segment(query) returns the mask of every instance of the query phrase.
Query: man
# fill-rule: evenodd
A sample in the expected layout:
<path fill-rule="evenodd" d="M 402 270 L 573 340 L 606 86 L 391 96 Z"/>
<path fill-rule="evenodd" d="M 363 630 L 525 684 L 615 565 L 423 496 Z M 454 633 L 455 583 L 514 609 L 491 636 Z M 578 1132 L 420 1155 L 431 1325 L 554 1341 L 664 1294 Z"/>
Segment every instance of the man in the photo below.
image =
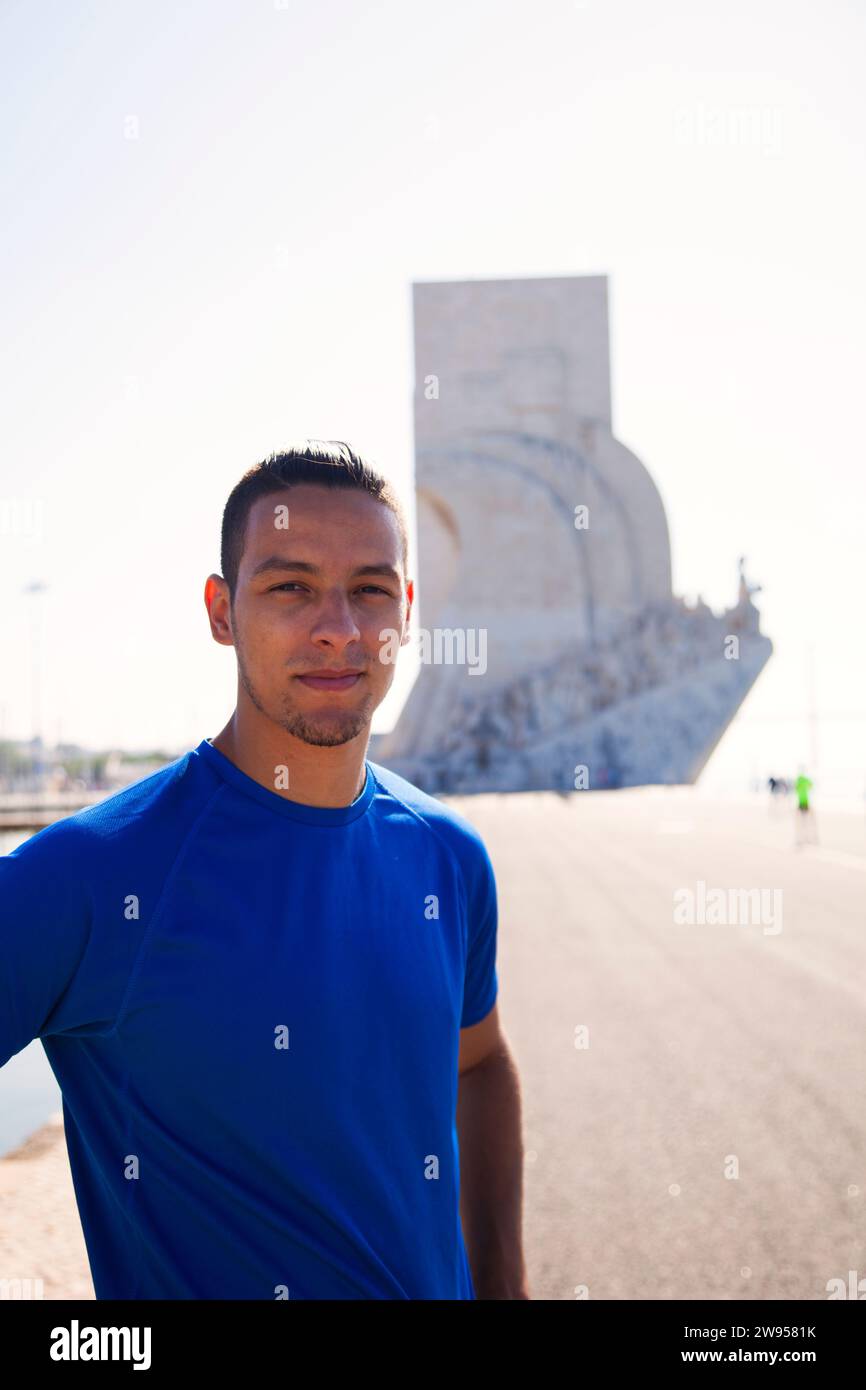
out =
<path fill-rule="evenodd" d="M 236 650 L 237 707 L 221 732 L 157 773 L 37 834 L 0 862 L 3 1002 L 0 1064 L 38 1035 L 63 1093 L 67 1147 L 97 1298 L 398 1299 L 529 1298 L 521 1247 L 521 1159 L 519 1079 L 496 1013 L 496 882 L 482 838 L 459 814 L 366 757 L 371 718 L 393 679 L 393 638 L 405 646 L 414 591 L 406 576 L 407 542 L 403 513 L 389 485 L 346 444 L 308 441 L 251 469 L 231 492 L 222 518 L 222 575 L 209 575 L 204 595 L 213 638 Z"/>

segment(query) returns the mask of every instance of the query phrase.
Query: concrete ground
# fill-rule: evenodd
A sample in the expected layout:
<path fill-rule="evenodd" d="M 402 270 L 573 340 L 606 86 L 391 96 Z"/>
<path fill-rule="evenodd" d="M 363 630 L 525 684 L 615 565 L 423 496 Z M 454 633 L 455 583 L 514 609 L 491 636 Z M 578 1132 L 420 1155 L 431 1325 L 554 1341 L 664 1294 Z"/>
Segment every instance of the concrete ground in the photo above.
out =
<path fill-rule="evenodd" d="M 830 1279 L 866 1278 L 866 816 L 818 814 L 819 845 L 795 849 L 795 810 L 769 807 L 767 798 L 716 801 L 690 788 L 659 788 L 560 797 L 552 793 L 467 798 L 460 804 L 484 837 L 496 868 L 500 905 L 500 1009 L 522 1078 L 525 1145 L 525 1243 L 533 1297 L 551 1299 L 822 1299 Z M 697 897 L 699 879 L 709 890 L 766 888 L 765 913 L 729 907 L 718 924 L 676 924 L 673 895 L 689 887 Z"/>

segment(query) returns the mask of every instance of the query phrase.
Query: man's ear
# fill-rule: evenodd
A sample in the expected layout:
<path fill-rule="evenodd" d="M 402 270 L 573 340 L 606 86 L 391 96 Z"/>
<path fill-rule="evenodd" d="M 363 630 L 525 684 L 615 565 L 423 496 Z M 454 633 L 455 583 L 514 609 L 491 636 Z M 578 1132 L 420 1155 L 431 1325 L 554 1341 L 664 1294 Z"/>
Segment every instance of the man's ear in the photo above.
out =
<path fill-rule="evenodd" d="M 412 636 L 411 623 L 411 616 L 414 599 L 414 585 L 412 580 L 408 580 L 406 588 L 408 604 L 406 614 L 404 631 L 400 646 L 405 645 L 410 641 Z"/>
<path fill-rule="evenodd" d="M 231 603 L 227 585 L 221 576 L 213 574 L 208 577 L 205 586 L 204 597 L 213 639 L 221 645 L 234 646 L 231 622 Z"/>

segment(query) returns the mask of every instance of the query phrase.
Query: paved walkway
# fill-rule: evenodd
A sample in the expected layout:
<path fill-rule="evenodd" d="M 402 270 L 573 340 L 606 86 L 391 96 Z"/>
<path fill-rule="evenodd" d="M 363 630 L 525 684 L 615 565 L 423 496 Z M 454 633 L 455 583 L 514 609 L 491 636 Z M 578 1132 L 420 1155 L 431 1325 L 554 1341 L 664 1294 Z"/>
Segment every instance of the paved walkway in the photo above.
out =
<path fill-rule="evenodd" d="M 820 817 L 821 847 L 794 850 L 794 810 L 772 815 L 765 801 L 713 803 L 691 790 L 673 788 L 559 797 L 554 794 L 474 798 L 466 803 L 494 858 L 501 901 L 501 1010 L 523 1079 L 526 1158 L 525 1238 L 533 1297 L 571 1300 L 584 1285 L 595 1299 L 825 1299 L 827 1280 L 866 1268 L 866 817 Z M 674 925 L 674 893 L 702 881 L 708 889 L 781 888 L 781 932 L 759 925 Z M 590 1046 L 575 1049 L 575 1029 L 586 1027 Z"/>

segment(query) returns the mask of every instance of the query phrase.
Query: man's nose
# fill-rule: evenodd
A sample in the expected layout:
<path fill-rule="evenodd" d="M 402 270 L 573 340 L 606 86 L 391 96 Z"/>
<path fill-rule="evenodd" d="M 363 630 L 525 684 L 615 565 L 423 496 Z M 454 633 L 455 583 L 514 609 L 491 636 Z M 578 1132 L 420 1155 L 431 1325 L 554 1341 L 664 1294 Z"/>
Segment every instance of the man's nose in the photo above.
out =
<path fill-rule="evenodd" d="M 333 590 L 324 596 L 314 616 L 312 628 L 312 635 L 317 638 L 327 637 L 332 640 L 345 640 L 360 636 L 360 631 L 351 609 L 351 605 L 343 590 Z"/>

